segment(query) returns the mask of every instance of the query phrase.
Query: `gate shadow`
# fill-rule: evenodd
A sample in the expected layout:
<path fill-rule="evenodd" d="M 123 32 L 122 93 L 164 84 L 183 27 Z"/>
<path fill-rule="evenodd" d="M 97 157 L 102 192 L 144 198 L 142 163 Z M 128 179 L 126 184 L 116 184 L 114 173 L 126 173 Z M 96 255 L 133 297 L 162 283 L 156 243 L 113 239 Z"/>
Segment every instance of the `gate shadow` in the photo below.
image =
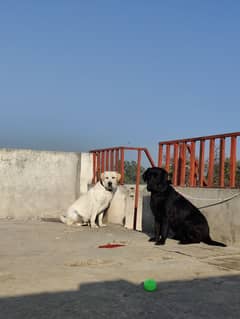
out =
<path fill-rule="evenodd" d="M 183 281 L 174 281 L 158 282 L 158 291 L 152 292 L 145 292 L 142 285 L 136 285 L 124 280 L 111 281 L 88 283 L 83 283 L 79 286 L 79 290 L 71 291 L 65 291 L 53 293 L 46 293 L 0 298 L 0 314 L 2 319 L 28 319 L 32 318 L 37 319 L 92 319 L 105 318 L 109 319 L 136 318 L 149 318 L 153 319 L 158 318 L 176 319 L 200 318 L 223 319 L 238 318 L 240 310 L 239 295 L 240 279 L 240 275 L 215 277 Z"/>

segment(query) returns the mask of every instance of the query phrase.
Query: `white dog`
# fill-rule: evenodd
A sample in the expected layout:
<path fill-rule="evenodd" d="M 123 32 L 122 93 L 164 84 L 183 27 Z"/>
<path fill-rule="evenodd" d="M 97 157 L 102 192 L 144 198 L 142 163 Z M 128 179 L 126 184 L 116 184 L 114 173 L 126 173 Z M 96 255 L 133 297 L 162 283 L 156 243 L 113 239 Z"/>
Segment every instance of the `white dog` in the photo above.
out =
<path fill-rule="evenodd" d="M 104 212 L 109 205 L 117 188 L 117 185 L 120 180 L 121 176 L 119 173 L 111 171 L 107 171 L 103 173 L 102 172 L 100 181 L 95 184 L 88 192 L 80 196 L 80 198 L 71 205 L 65 214 L 60 216 L 60 221 L 68 225 L 74 225 L 72 224 L 81 225 L 85 225 L 90 223 L 91 227 L 98 227 L 96 224 L 96 219 L 98 216 L 98 223 L 100 227 L 105 226 L 102 221 Z"/>

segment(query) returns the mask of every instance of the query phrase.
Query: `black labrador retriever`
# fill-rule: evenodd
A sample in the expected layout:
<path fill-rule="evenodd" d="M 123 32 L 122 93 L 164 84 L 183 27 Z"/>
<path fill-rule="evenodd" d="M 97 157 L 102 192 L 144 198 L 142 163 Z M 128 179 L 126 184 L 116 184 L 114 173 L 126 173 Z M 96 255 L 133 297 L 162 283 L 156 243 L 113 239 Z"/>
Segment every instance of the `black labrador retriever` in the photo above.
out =
<path fill-rule="evenodd" d="M 174 236 L 173 238 L 179 241 L 180 244 L 188 244 L 204 242 L 205 244 L 225 247 L 225 244 L 212 240 L 209 234 L 209 228 L 207 220 L 201 212 L 190 202 L 180 194 L 170 185 L 171 183 L 168 177 L 167 171 L 163 168 L 153 167 L 146 170 L 143 175 L 143 179 L 147 184 L 147 190 L 151 193 L 150 206 L 155 219 L 155 237 L 149 239 L 149 241 L 154 241 L 156 245 L 164 245 L 167 238 L 170 232 L 173 232 Z"/>

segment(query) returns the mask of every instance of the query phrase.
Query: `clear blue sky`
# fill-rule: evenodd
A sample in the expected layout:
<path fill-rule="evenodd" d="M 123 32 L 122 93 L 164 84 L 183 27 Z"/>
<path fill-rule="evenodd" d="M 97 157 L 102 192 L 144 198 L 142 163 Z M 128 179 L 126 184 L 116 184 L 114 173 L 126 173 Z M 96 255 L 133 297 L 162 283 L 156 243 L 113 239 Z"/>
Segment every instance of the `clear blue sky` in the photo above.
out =
<path fill-rule="evenodd" d="M 175 0 L 164 1 L 152 0 L 100 0 L 67 0 L 15 1 L 0 1 L 0 147 L 9 147 L 72 151 L 85 151 L 95 148 L 118 145 L 145 146 L 152 151 L 156 149 L 158 141 L 163 140 L 239 131 L 240 111 L 240 1 L 222 0 L 183 1 Z"/>

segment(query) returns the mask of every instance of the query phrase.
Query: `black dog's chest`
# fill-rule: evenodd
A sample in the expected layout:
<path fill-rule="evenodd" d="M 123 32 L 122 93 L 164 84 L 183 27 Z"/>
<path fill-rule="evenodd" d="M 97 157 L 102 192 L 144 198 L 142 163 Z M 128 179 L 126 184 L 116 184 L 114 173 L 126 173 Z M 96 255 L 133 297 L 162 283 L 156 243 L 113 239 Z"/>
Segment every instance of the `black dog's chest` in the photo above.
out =
<path fill-rule="evenodd" d="M 156 218 L 160 217 L 159 218 L 164 215 L 166 203 L 166 198 L 162 196 L 152 196 L 150 202 L 150 206 L 154 216 Z"/>
<path fill-rule="evenodd" d="M 171 205 L 171 196 L 165 196 L 168 194 L 158 193 L 160 194 L 155 194 L 151 196 L 150 205 L 152 212 L 154 216 L 157 221 L 161 222 L 164 217 L 167 217 L 170 225 L 172 224 L 173 228 L 175 223 L 175 222 L 178 218 L 179 217 L 177 213 L 178 212 L 173 209 L 169 209 L 169 208 Z"/>

